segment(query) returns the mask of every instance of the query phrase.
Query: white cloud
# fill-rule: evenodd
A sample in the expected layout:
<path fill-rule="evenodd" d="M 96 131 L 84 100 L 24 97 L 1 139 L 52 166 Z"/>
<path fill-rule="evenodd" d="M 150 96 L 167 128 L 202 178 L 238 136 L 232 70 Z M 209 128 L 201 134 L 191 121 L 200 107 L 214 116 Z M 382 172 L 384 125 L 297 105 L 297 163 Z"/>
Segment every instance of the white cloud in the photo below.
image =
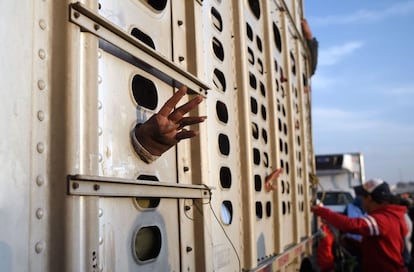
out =
<path fill-rule="evenodd" d="M 362 41 L 351 41 L 339 46 L 335 46 L 327 49 L 321 49 L 319 53 L 318 61 L 318 65 L 325 66 L 334 65 L 339 62 L 344 58 L 350 55 L 356 50 L 364 46 L 364 42 Z"/>
<path fill-rule="evenodd" d="M 362 9 L 350 14 L 342 15 L 334 15 L 312 19 L 312 24 L 317 25 L 328 25 L 330 26 L 336 24 L 344 24 L 367 23 L 376 22 L 382 20 L 392 17 L 397 16 L 401 16 L 414 13 L 414 1 L 405 1 L 407 2 L 397 3 L 382 10 L 366 10 Z"/>

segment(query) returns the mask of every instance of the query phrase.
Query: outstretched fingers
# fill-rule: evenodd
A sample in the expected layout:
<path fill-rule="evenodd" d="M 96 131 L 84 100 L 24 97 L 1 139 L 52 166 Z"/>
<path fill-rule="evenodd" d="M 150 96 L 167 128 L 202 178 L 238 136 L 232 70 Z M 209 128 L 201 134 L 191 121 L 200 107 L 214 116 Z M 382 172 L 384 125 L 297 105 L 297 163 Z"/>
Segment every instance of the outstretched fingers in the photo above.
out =
<path fill-rule="evenodd" d="M 266 177 L 265 182 L 265 187 L 266 191 L 269 191 L 277 189 L 277 185 L 274 181 L 278 178 L 283 171 L 283 168 L 279 168 L 274 171 L 269 175 Z"/>
<path fill-rule="evenodd" d="M 186 126 L 197 124 L 205 121 L 207 117 L 205 116 L 201 116 L 203 117 L 184 117 L 179 121 L 179 125 L 178 129 L 182 128 Z"/>
<path fill-rule="evenodd" d="M 196 136 L 200 133 L 198 131 L 190 130 L 182 129 L 184 130 L 182 130 L 176 134 L 175 138 L 177 141 L 178 142 L 181 140 L 191 138 Z"/>
<path fill-rule="evenodd" d="M 198 106 L 203 100 L 202 96 L 199 95 L 195 97 L 188 102 L 174 110 L 167 118 L 174 122 L 177 122 L 181 120 L 185 114 L 189 112 Z"/>
<path fill-rule="evenodd" d="M 162 107 L 158 113 L 160 115 L 166 117 L 168 117 L 170 113 L 181 99 L 186 93 L 187 92 L 187 88 L 186 86 L 182 86 L 171 98 L 167 100 L 167 101 Z"/>

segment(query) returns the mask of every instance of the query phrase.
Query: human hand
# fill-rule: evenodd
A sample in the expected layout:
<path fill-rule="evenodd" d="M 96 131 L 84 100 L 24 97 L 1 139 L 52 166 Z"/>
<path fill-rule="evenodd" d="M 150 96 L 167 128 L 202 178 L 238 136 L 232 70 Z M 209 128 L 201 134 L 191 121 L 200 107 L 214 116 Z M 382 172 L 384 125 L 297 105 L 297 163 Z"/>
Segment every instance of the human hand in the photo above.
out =
<path fill-rule="evenodd" d="M 313 36 L 310 28 L 306 19 L 302 19 L 301 22 L 302 30 L 304 35 L 306 39 L 310 40 L 313 39 Z"/>
<path fill-rule="evenodd" d="M 323 208 L 324 210 L 323 205 L 321 202 L 320 204 L 316 204 L 311 207 L 311 211 L 316 215 L 319 215 L 319 213 Z"/>
<path fill-rule="evenodd" d="M 186 126 L 200 123 L 204 121 L 207 117 L 184 117 L 184 115 L 198 106 L 203 100 L 202 96 L 199 95 L 195 97 L 188 102 L 174 110 L 174 108 L 181 99 L 187 93 L 187 87 L 183 86 L 164 104 L 157 114 L 153 115 L 150 119 L 135 128 L 135 136 L 142 146 L 153 155 L 159 156 L 183 139 L 191 138 L 198 135 L 198 131 L 184 129 Z"/>
<path fill-rule="evenodd" d="M 275 182 L 280 175 L 283 171 L 283 168 L 279 168 L 274 171 L 269 175 L 266 177 L 265 182 L 265 190 L 268 192 L 272 190 L 278 189 L 277 188 L 277 184 L 275 184 Z"/>

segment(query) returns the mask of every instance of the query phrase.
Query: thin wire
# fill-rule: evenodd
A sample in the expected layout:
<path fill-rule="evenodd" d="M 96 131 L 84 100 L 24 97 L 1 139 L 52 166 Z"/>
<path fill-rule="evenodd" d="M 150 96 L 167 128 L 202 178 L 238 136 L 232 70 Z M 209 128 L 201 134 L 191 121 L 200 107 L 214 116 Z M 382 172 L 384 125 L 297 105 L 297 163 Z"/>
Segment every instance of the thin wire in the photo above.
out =
<path fill-rule="evenodd" d="M 211 190 L 207 185 L 203 184 L 201 185 L 205 186 L 208 189 L 210 194 L 209 199 L 210 200 L 206 203 L 202 203 L 204 206 L 204 204 L 208 204 L 214 216 L 214 217 L 221 228 L 225 236 L 229 242 L 233 249 L 238 261 L 239 271 L 242 271 L 241 265 L 241 261 L 236 249 L 232 241 L 228 235 L 220 221 L 217 216 L 211 204 L 211 200 L 212 194 Z M 198 207 L 196 202 L 194 203 L 197 209 L 200 213 L 202 215 L 203 215 L 201 209 Z"/>

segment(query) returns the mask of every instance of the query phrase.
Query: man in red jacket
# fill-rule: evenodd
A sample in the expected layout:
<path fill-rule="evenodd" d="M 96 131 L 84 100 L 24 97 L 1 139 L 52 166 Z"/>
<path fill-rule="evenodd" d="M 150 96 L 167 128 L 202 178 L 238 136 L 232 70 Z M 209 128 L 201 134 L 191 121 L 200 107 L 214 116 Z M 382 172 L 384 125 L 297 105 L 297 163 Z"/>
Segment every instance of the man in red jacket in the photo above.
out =
<path fill-rule="evenodd" d="M 360 218 L 350 218 L 346 216 L 332 211 L 326 208 L 316 205 L 312 207 L 312 211 L 330 224 L 342 231 L 348 233 L 360 234 L 362 237 L 361 246 L 362 262 L 361 266 L 363 271 L 388 272 L 404 272 L 408 271 L 404 264 L 402 256 L 404 248 L 403 238 L 408 230 L 404 218 L 406 211 L 406 207 L 397 204 L 393 204 L 395 199 L 391 192 L 388 184 L 382 180 L 378 179 L 374 179 L 354 188 L 356 193 L 362 197 L 362 204 L 367 213 L 366 215 Z"/>

